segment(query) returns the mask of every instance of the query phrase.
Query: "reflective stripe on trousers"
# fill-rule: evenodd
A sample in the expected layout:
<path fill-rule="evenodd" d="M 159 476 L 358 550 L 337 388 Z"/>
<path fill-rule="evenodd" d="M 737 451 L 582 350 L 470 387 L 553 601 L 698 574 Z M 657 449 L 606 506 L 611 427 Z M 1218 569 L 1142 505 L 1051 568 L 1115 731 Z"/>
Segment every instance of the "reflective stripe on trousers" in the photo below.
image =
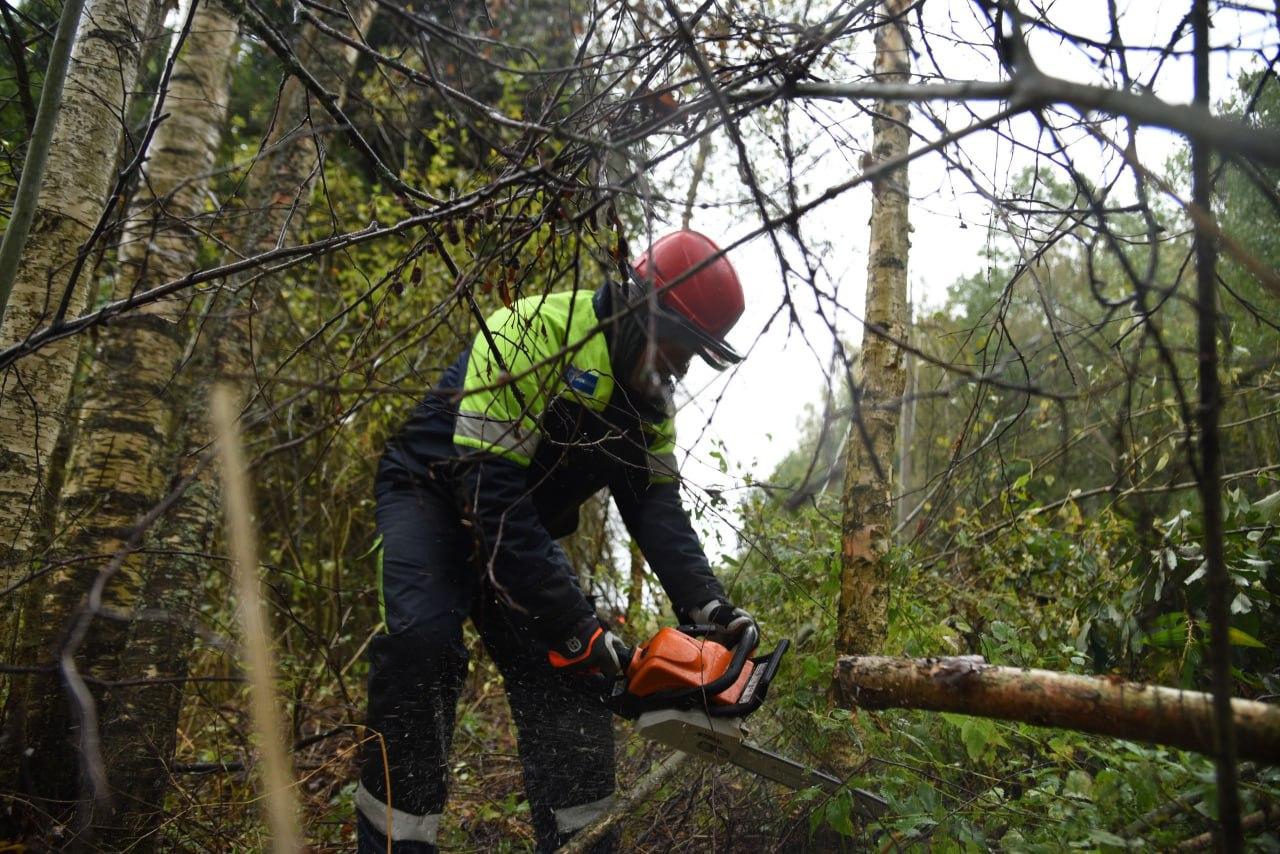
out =
<path fill-rule="evenodd" d="M 558 832 L 564 834 L 575 832 L 590 824 L 608 812 L 613 806 L 615 802 L 615 795 L 611 794 L 603 798 L 589 803 L 561 808 L 553 810 Z"/>
<path fill-rule="evenodd" d="M 437 838 L 441 817 L 440 813 L 418 816 L 390 807 L 359 784 L 355 793 L 355 805 L 364 816 L 380 833 L 394 841 L 416 841 L 435 845 Z"/>

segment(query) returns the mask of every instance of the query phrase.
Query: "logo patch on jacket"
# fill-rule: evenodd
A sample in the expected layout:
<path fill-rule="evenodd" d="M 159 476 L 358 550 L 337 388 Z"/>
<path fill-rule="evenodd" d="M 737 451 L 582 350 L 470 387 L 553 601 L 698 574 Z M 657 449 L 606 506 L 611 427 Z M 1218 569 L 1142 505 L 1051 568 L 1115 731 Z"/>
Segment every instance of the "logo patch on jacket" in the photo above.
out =
<path fill-rule="evenodd" d="M 582 370 L 570 365 L 565 368 L 564 377 L 566 382 L 570 388 L 588 395 L 594 395 L 598 384 L 598 376 L 592 372 Z"/>

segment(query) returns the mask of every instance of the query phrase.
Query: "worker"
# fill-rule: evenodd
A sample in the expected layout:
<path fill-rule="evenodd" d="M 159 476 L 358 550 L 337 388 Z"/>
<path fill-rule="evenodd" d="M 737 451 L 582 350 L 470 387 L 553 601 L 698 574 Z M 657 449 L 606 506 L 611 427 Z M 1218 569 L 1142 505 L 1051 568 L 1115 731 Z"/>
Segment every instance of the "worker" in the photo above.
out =
<path fill-rule="evenodd" d="M 729 643 L 754 620 L 731 602 L 713 573 L 679 497 L 671 391 L 696 355 L 720 370 L 742 359 L 724 339 L 744 310 L 744 293 L 731 263 L 709 238 L 692 231 L 678 231 L 658 239 L 632 266 L 598 289 L 527 296 L 494 313 L 386 447 L 375 478 L 376 520 L 382 543 L 379 591 L 385 629 L 371 641 L 367 728 L 356 800 L 359 852 L 400 854 L 433 853 L 446 800 L 448 756 L 456 705 L 468 666 L 462 626 L 469 617 L 503 678 L 516 729 L 524 782 L 539 850 L 553 850 L 610 808 L 616 783 L 611 713 L 582 687 L 587 673 L 615 677 L 626 669 L 627 646 L 601 622 L 556 540 L 576 530 L 581 503 L 607 486 L 629 531 L 659 579 L 680 619 L 716 627 L 720 640 Z M 617 841 L 606 836 L 594 850 L 610 850 Z"/>

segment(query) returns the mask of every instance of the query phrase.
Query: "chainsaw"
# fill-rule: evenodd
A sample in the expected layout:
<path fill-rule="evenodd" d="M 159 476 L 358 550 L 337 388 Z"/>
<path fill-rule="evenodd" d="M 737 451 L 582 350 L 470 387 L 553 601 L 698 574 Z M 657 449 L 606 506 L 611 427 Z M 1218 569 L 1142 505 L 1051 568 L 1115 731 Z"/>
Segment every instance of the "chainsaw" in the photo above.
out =
<path fill-rule="evenodd" d="M 744 719 L 761 707 L 790 642 L 784 638 L 771 653 L 752 658 L 758 642 L 758 630 L 751 624 L 740 634 L 732 650 L 708 638 L 716 627 L 686 625 L 662 630 L 632 653 L 624 676 L 615 681 L 604 703 L 615 714 L 635 721 L 635 729 L 642 737 L 718 764 L 731 764 L 793 789 L 817 787 L 832 795 L 845 784 L 838 778 L 806 766 L 750 742 Z M 851 789 L 855 806 L 863 818 L 877 818 L 888 806 L 881 797 L 860 789 Z"/>

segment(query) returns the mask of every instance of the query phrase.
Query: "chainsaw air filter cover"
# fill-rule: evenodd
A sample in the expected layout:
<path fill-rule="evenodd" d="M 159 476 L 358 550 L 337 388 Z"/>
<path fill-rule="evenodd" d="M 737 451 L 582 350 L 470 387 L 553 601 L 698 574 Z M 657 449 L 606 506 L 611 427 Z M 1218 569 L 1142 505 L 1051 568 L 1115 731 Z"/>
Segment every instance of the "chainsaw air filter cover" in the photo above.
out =
<path fill-rule="evenodd" d="M 693 637 L 675 628 L 667 627 L 658 632 L 646 645 L 640 647 L 628 671 L 627 689 L 634 697 L 649 697 L 659 693 L 701 688 L 711 684 L 725 675 L 733 664 L 734 653 L 719 643 L 700 637 Z M 708 699 L 714 705 L 732 705 L 739 702 L 754 669 L 754 662 L 747 660 L 732 684 Z"/>

